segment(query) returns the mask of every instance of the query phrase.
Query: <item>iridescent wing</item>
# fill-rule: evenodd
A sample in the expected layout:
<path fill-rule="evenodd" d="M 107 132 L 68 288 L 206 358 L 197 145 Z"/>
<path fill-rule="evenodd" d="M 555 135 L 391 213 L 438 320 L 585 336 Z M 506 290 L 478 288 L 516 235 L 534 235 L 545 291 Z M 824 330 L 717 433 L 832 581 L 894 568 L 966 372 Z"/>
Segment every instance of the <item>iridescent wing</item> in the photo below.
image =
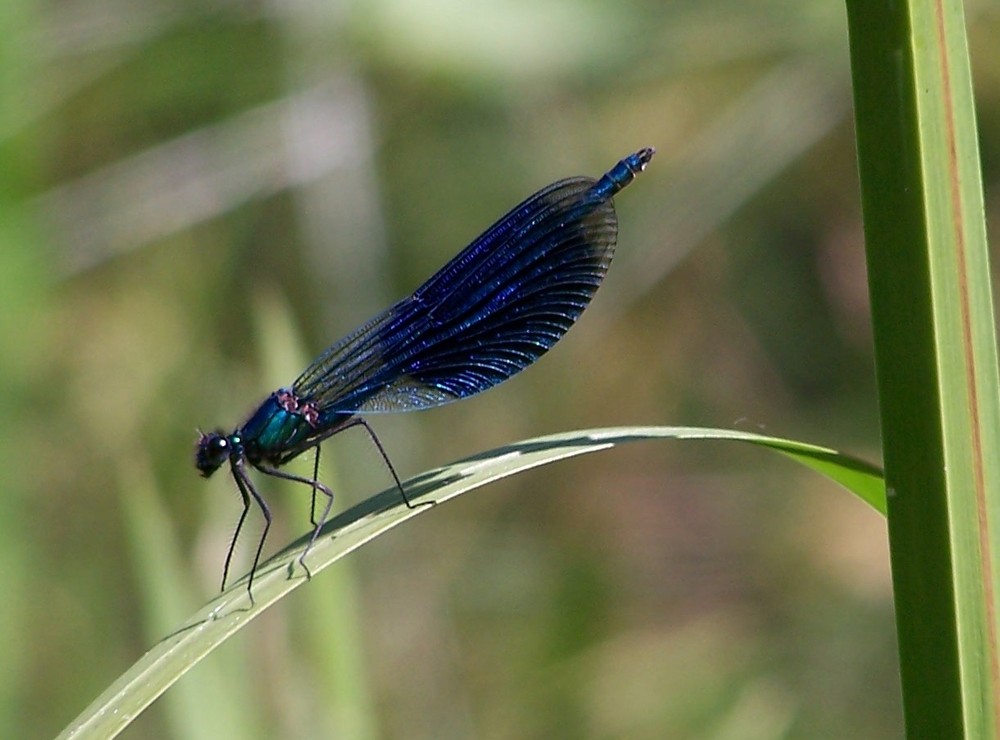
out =
<path fill-rule="evenodd" d="M 565 179 L 538 191 L 499 220 L 413 293 L 329 348 L 295 382 L 292 389 L 299 401 L 310 403 L 324 416 L 334 413 L 369 413 L 426 408 L 473 395 L 502 382 L 534 362 L 568 330 L 588 304 L 610 265 L 617 237 L 617 221 L 611 197 L 631 181 L 652 157 L 652 150 L 644 150 L 625 159 L 599 180 L 583 177 Z"/>

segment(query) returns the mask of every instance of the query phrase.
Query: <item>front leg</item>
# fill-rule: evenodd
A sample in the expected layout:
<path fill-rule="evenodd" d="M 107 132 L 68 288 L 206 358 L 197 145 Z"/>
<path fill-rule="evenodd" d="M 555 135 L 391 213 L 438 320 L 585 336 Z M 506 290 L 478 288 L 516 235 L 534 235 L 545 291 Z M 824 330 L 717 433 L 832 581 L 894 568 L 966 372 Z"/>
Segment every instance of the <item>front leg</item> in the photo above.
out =
<path fill-rule="evenodd" d="M 272 519 L 270 510 L 264 499 L 258 492 L 246 472 L 242 458 L 231 462 L 232 474 L 240 491 L 244 506 L 224 567 L 223 588 L 227 577 L 237 538 L 246 518 L 249 508 L 251 498 L 257 503 L 265 519 L 265 525 L 260 538 L 248 579 L 247 588 L 251 604 L 253 604 L 252 585 Z"/>

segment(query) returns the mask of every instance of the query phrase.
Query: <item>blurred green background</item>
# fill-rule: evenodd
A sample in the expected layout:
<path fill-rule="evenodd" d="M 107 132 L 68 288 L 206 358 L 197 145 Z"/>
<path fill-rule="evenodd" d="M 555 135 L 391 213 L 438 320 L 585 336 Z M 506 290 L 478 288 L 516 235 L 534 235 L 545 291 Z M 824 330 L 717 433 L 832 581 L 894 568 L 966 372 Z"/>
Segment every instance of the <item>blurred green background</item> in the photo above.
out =
<path fill-rule="evenodd" d="M 46 737 L 59 731 L 147 648 L 216 591 L 240 500 L 226 474 L 202 482 L 192 466 L 195 428 L 234 427 L 271 389 L 288 383 L 326 345 L 410 290 L 522 197 L 561 176 L 602 173 L 625 154 L 651 144 L 660 152 L 647 172 L 617 199 L 621 233 L 615 264 L 591 308 L 558 347 L 523 375 L 473 401 L 373 422 L 402 476 L 525 437 L 581 427 L 640 424 L 740 427 L 824 444 L 878 461 L 878 428 L 854 150 L 844 9 L 837 3 L 795 0 L 692 2 L 513 0 L 476 5 L 455 0 L 267 3 L 97 0 L 45 3 L 20 0 L 0 6 L 0 466 L 0 737 Z M 326 571 L 202 663 L 127 731 L 125 737 L 663 738 L 898 737 L 902 733 L 884 522 L 837 487 L 775 456 L 735 446 L 676 442 L 635 446 L 532 472 L 430 512 Z M 989 214 L 994 235 L 1000 208 L 1000 9 L 984 0 L 967 3 Z M 339 491 L 338 511 L 391 483 L 365 436 L 350 432 L 325 445 L 323 476 Z M 264 481 L 276 517 L 269 552 L 307 531 L 306 492 Z M 253 518 L 238 554 L 244 571 L 261 523 Z"/>

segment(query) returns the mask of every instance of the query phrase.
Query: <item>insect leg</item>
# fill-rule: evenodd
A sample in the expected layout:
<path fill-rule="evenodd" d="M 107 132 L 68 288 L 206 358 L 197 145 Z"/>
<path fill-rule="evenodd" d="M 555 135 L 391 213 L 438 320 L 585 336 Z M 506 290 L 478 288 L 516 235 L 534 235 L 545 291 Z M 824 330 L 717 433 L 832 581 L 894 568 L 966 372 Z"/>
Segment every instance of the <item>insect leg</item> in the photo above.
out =
<path fill-rule="evenodd" d="M 257 491 L 243 467 L 242 461 L 232 462 L 232 472 L 241 493 L 244 503 L 244 510 L 239 521 L 236 534 L 238 535 L 247 515 L 251 496 L 259 507 L 265 519 L 265 525 L 260 538 L 248 579 L 247 588 L 251 602 L 253 604 L 252 585 L 272 519 L 270 510 L 262 496 Z M 236 535 L 228 553 L 224 570 L 224 582 L 227 575 L 236 541 Z"/>
<path fill-rule="evenodd" d="M 310 541 L 298 560 L 310 579 L 312 574 L 305 562 L 305 558 L 313 547 L 323 526 L 327 519 L 332 508 L 334 494 L 332 490 L 317 480 L 318 466 L 318 448 L 316 470 L 312 479 L 283 471 L 267 466 L 258 464 L 256 467 L 265 474 L 291 481 L 302 483 L 311 487 L 312 491 L 312 521 L 314 528 Z M 317 491 L 326 497 L 326 502 L 318 519 L 315 518 L 315 503 Z"/>
<path fill-rule="evenodd" d="M 397 473 L 386 451 L 378 437 L 372 428 L 364 418 L 360 417 L 355 417 L 347 422 L 343 428 L 346 429 L 352 426 L 362 426 L 368 434 L 384 461 L 407 507 L 412 510 L 420 506 L 435 505 L 433 501 L 422 502 L 418 505 L 414 505 L 407 496 Z"/>
<path fill-rule="evenodd" d="M 314 468 L 312 480 L 312 492 L 310 514 L 310 523 L 316 528 L 319 526 L 315 517 L 317 488 L 319 471 L 321 446 L 318 443 L 315 447 L 315 453 Z"/>
<path fill-rule="evenodd" d="M 221 587 L 221 590 L 225 590 L 226 583 L 228 579 L 228 574 L 236 545 L 241 531 L 246 519 L 250 505 L 250 497 L 234 463 L 232 467 L 232 475 L 237 484 L 243 503 L 243 509 L 232 537 L 225 561 Z"/>

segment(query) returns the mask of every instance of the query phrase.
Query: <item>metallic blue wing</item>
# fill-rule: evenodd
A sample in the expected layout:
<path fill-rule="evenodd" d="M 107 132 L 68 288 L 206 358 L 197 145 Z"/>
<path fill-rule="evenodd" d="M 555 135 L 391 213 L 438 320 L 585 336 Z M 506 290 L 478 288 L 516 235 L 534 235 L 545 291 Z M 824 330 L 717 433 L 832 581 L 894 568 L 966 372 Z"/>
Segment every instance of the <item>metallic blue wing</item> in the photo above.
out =
<path fill-rule="evenodd" d="M 324 417 L 342 414 L 411 410 L 424 408 L 471 396 L 502 382 L 534 362 L 568 330 L 588 304 L 610 265 L 617 237 L 617 220 L 611 198 L 643 169 L 654 153 L 647 148 L 622 160 L 599 180 L 583 177 L 564 179 L 535 193 L 495 223 L 412 294 L 330 347 L 295 382 L 291 390 L 298 399 L 317 408 Z"/>

